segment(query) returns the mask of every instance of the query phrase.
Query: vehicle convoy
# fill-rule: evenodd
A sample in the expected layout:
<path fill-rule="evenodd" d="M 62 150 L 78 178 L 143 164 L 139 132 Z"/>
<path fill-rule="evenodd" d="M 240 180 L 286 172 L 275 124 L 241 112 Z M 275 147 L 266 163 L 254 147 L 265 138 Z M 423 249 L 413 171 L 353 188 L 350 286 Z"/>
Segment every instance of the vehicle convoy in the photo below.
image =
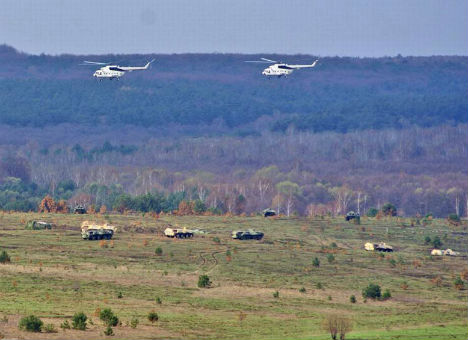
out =
<path fill-rule="evenodd" d="M 52 229 L 52 224 L 47 222 L 31 220 L 27 222 L 25 226 L 25 229 L 32 230 Z"/>
<path fill-rule="evenodd" d="M 164 231 L 165 236 L 172 238 L 192 238 L 194 234 L 195 233 L 191 230 L 184 228 L 175 228 L 167 227 Z"/>
<path fill-rule="evenodd" d="M 458 256 L 460 255 L 459 252 L 454 251 L 451 249 L 442 250 L 438 249 L 434 249 L 431 251 L 431 255 L 436 256 Z"/>
<path fill-rule="evenodd" d="M 251 239 L 260 240 L 263 238 L 264 234 L 264 233 L 259 231 L 255 231 L 252 229 L 247 229 L 249 230 L 241 231 L 237 230 L 232 232 L 232 238 L 234 239 L 243 240 L 247 240 Z"/>
<path fill-rule="evenodd" d="M 116 227 L 105 224 L 101 225 L 93 222 L 84 221 L 81 225 L 81 235 L 84 240 L 100 240 L 105 239 L 110 240 L 113 236 L 117 229 Z"/>
<path fill-rule="evenodd" d="M 370 251 L 391 252 L 393 252 L 393 247 L 385 243 L 369 243 L 369 242 L 365 244 L 365 250 Z"/>

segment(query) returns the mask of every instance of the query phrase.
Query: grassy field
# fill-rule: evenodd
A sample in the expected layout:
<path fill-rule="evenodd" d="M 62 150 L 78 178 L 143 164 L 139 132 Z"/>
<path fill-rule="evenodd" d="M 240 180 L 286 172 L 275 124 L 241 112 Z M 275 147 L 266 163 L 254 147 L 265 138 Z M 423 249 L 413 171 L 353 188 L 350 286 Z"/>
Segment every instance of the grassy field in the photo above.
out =
<path fill-rule="evenodd" d="M 322 320 L 331 314 L 342 314 L 353 319 L 353 331 L 348 334 L 347 339 L 468 339 L 467 290 L 456 290 L 452 281 L 467 268 L 468 231 L 466 226 L 449 226 L 445 220 L 434 220 L 428 225 L 411 227 L 409 219 L 391 218 L 378 220 L 362 218 L 360 226 L 335 219 L 228 217 L 163 216 L 157 219 L 148 215 L 116 215 L 96 216 L 20 213 L 0 213 L 0 250 L 6 250 L 12 259 L 9 264 L 0 264 L 0 335 L 9 338 L 103 338 L 104 326 L 97 316 L 99 309 L 111 308 L 123 323 L 114 329 L 114 338 L 273 339 L 328 339 L 330 335 L 321 329 Z M 113 240 L 106 242 L 81 240 L 79 225 L 84 219 L 110 222 L 119 228 Z M 30 314 L 38 316 L 46 323 L 54 323 L 59 333 L 37 334 L 18 331 L 19 318 Z M 167 225 L 204 229 L 210 233 L 185 240 L 169 239 L 161 235 Z M 431 246 L 424 244 L 424 236 L 439 236 L 446 247 L 462 252 L 461 257 L 430 257 Z M 78 311 L 84 311 L 93 322 L 86 331 L 62 330 L 59 325 Z M 363 300 L 361 291 L 371 282 L 391 291 L 392 298 L 386 301 Z M 235 241 L 230 238 L 231 230 L 253 228 L 266 232 L 263 241 Z M 395 252 L 384 256 L 362 250 L 366 241 L 384 241 L 395 247 Z M 25 231 L 24 224 L 28 219 L 40 219 L 56 223 L 52 230 Z M 214 284 L 208 289 L 197 288 L 198 276 L 207 273 Z M 161 319 L 153 324 L 146 318 L 149 311 L 156 311 Z M 133 318 L 139 318 L 139 326 L 133 330 L 127 323 Z M 311 264 L 316 256 L 321 261 L 318 268 Z M 154 254 L 157 247 L 163 248 L 162 256 Z M 356 295 L 357 303 L 350 303 L 350 295 Z M 334 261 L 328 261 L 329 254 L 334 255 Z M 279 297 L 272 296 L 278 290 Z"/>

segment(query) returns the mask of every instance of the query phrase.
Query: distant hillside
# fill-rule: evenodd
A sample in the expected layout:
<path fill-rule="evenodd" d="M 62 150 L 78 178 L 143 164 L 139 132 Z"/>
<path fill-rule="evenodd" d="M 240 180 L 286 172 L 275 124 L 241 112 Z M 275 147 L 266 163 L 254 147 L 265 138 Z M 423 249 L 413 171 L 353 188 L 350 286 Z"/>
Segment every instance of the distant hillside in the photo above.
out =
<path fill-rule="evenodd" d="M 134 125 L 148 127 L 193 127 L 193 131 L 199 131 L 201 126 L 211 126 L 210 130 L 229 131 L 242 135 L 257 134 L 263 130 L 284 131 L 293 128 L 297 130 L 345 132 L 349 130 L 395 128 L 411 125 L 428 126 L 468 122 L 468 57 L 399 57 L 371 59 L 329 57 L 321 59 L 315 69 L 298 71 L 286 79 L 265 79 L 260 73 L 266 65 L 245 63 L 242 61 L 258 59 L 260 55 L 196 54 L 162 55 L 49 56 L 45 55 L 36 56 L 20 53 L 4 44 L 0 49 L 0 124 L 20 126 L 43 126 L 70 123 L 118 125 Z M 78 65 L 84 60 L 112 61 L 122 65 L 141 65 L 151 58 L 157 59 L 150 71 L 127 74 L 121 80 L 97 82 L 91 75 L 96 68 Z M 316 57 L 303 55 L 291 56 L 267 55 L 268 58 L 296 63 L 311 62 Z"/>

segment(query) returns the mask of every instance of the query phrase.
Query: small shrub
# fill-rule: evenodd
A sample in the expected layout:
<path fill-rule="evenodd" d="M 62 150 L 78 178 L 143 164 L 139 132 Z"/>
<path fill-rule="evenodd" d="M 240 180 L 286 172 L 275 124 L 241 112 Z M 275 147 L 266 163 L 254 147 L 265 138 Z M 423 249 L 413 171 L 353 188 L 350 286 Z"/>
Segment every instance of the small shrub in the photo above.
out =
<path fill-rule="evenodd" d="M 386 289 L 383 294 L 382 296 L 382 300 L 387 300 L 391 298 L 391 294 L 389 290 L 390 289 Z"/>
<path fill-rule="evenodd" d="M 212 284 L 208 276 L 209 275 L 200 275 L 198 281 L 198 287 L 201 288 L 209 288 L 211 285 Z"/>
<path fill-rule="evenodd" d="M 440 249 L 442 245 L 442 241 L 441 241 L 439 236 L 435 236 L 433 240 L 432 239 L 432 244 L 435 249 Z"/>
<path fill-rule="evenodd" d="M 396 265 L 396 260 L 392 258 L 390 259 L 388 260 L 390 261 L 388 261 L 391 267 L 395 267 Z"/>
<path fill-rule="evenodd" d="M 78 330 L 86 330 L 87 322 L 87 316 L 82 312 L 77 312 L 79 313 L 75 313 L 72 319 L 72 328 Z"/>
<path fill-rule="evenodd" d="M 139 323 L 139 322 L 138 318 L 132 318 L 130 322 L 130 327 L 133 329 L 137 328 L 137 327 Z"/>
<path fill-rule="evenodd" d="M 119 320 L 117 316 L 115 315 L 114 314 L 110 308 L 106 308 L 101 311 L 99 317 L 106 325 L 111 326 L 117 326 L 117 325 L 119 322 Z"/>
<path fill-rule="evenodd" d="M 107 336 L 113 336 L 114 334 L 112 327 L 109 324 L 105 330 L 104 329 L 104 334 Z"/>
<path fill-rule="evenodd" d="M 330 248 L 334 249 L 337 248 L 337 244 L 334 242 L 332 242 L 330 246 Z"/>
<path fill-rule="evenodd" d="M 355 295 L 351 295 L 350 298 L 350 302 L 354 304 L 354 302 L 355 304 L 357 300 L 356 299 Z"/>
<path fill-rule="evenodd" d="M 400 286 L 402 288 L 400 289 L 407 290 L 409 286 L 408 285 L 407 281 L 403 281 Z"/>
<path fill-rule="evenodd" d="M 119 299 L 123 298 L 123 296 L 122 292 L 119 291 L 118 295 L 117 293 L 117 298 Z"/>
<path fill-rule="evenodd" d="M 43 327 L 43 331 L 46 333 L 56 333 L 58 332 L 54 325 L 55 324 L 47 324 Z"/>
<path fill-rule="evenodd" d="M 460 217 L 456 214 L 449 214 L 448 216 L 448 220 L 450 224 L 458 225 L 460 222 Z"/>
<path fill-rule="evenodd" d="M 366 298 L 377 299 L 381 297 L 381 289 L 379 285 L 371 283 L 363 290 L 362 294 L 363 298 Z"/>
<path fill-rule="evenodd" d="M 5 264 L 5 263 L 9 263 L 10 262 L 10 258 L 8 254 L 4 249 L 0 254 L 0 263 Z"/>
<path fill-rule="evenodd" d="M 43 325 L 43 322 L 37 317 L 33 315 L 29 315 L 31 316 L 24 317 L 20 320 L 19 325 L 19 329 L 22 330 L 30 332 L 40 332 Z"/>
<path fill-rule="evenodd" d="M 160 297 L 157 297 L 156 300 L 157 305 L 158 304 L 162 304 L 162 301 Z"/>
<path fill-rule="evenodd" d="M 428 245 L 431 243 L 431 238 L 428 236 L 426 236 L 424 240 L 424 242 L 427 246 Z"/>
<path fill-rule="evenodd" d="M 273 294 L 274 299 L 275 298 L 279 298 L 279 291 L 275 291 Z"/>
<path fill-rule="evenodd" d="M 315 257 L 312 262 L 312 265 L 315 267 L 319 267 L 320 265 L 320 260 L 316 257 Z"/>
<path fill-rule="evenodd" d="M 161 247 L 157 247 L 155 250 L 155 254 L 158 256 L 161 256 L 163 253 L 163 251 Z"/>
<path fill-rule="evenodd" d="M 60 328 L 65 329 L 63 330 L 68 329 L 72 328 L 71 327 L 70 324 L 68 320 L 65 320 L 60 326 Z"/>
<path fill-rule="evenodd" d="M 367 216 L 370 217 L 376 217 L 377 213 L 379 212 L 378 209 L 377 209 L 373 207 L 371 207 L 367 212 Z"/>
<path fill-rule="evenodd" d="M 327 259 L 330 264 L 333 263 L 334 263 L 335 260 L 335 256 L 332 254 L 328 254 L 327 257 Z"/>
<path fill-rule="evenodd" d="M 149 311 L 147 318 L 148 316 L 148 320 L 152 323 L 153 323 L 159 320 L 159 317 L 157 313 L 153 311 L 151 311 L 150 313 Z"/>
<path fill-rule="evenodd" d="M 212 238 L 212 241 L 215 243 L 220 244 L 221 243 L 221 239 L 220 241 L 219 237 L 216 236 Z"/>
<path fill-rule="evenodd" d="M 464 287 L 464 283 L 460 276 L 459 277 L 458 275 L 454 281 L 454 285 L 457 290 L 462 290 Z"/>
<path fill-rule="evenodd" d="M 316 285 L 316 288 L 319 289 L 323 289 L 323 284 L 320 282 L 319 281 Z"/>
<path fill-rule="evenodd" d="M 329 295 L 327 298 L 330 302 L 332 300 L 332 296 Z"/>
<path fill-rule="evenodd" d="M 305 287 L 301 287 L 299 290 L 299 292 L 304 293 L 306 293 L 306 288 Z"/>

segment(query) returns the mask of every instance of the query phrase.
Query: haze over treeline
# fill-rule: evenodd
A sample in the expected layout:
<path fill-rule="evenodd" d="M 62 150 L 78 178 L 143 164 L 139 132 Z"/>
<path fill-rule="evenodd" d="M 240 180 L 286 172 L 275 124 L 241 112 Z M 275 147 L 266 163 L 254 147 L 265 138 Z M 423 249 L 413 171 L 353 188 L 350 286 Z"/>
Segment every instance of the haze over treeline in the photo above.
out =
<path fill-rule="evenodd" d="M 171 55 L 37 56 L 20 53 L 8 46 L 0 46 L 0 209 L 34 210 L 45 193 L 75 203 L 145 211 L 176 210 L 182 200 L 196 202 L 198 209 L 219 213 L 253 213 L 269 206 L 289 214 L 341 213 L 357 208 L 357 198 L 362 212 L 390 201 L 405 215 L 426 214 L 445 216 L 450 213 L 466 214 L 468 209 L 467 165 L 468 57 L 453 57 L 323 58 L 315 69 L 296 72 L 287 79 L 266 79 L 261 76 L 262 64 L 247 64 L 242 61 L 259 59 L 259 55 L 190 54 Z M 120 80 L 98 82 L 92 79 L 93 67 L 78 66 L 84 60 L 113 61 L 122 65 L 139 65 L 152 58 L 157 59 L 150 71 L 127 74 Z M 295 63 L 306 63 L 314 60 L 314 56 L 287 56 L 269 55 L 265 57 Z"/>

